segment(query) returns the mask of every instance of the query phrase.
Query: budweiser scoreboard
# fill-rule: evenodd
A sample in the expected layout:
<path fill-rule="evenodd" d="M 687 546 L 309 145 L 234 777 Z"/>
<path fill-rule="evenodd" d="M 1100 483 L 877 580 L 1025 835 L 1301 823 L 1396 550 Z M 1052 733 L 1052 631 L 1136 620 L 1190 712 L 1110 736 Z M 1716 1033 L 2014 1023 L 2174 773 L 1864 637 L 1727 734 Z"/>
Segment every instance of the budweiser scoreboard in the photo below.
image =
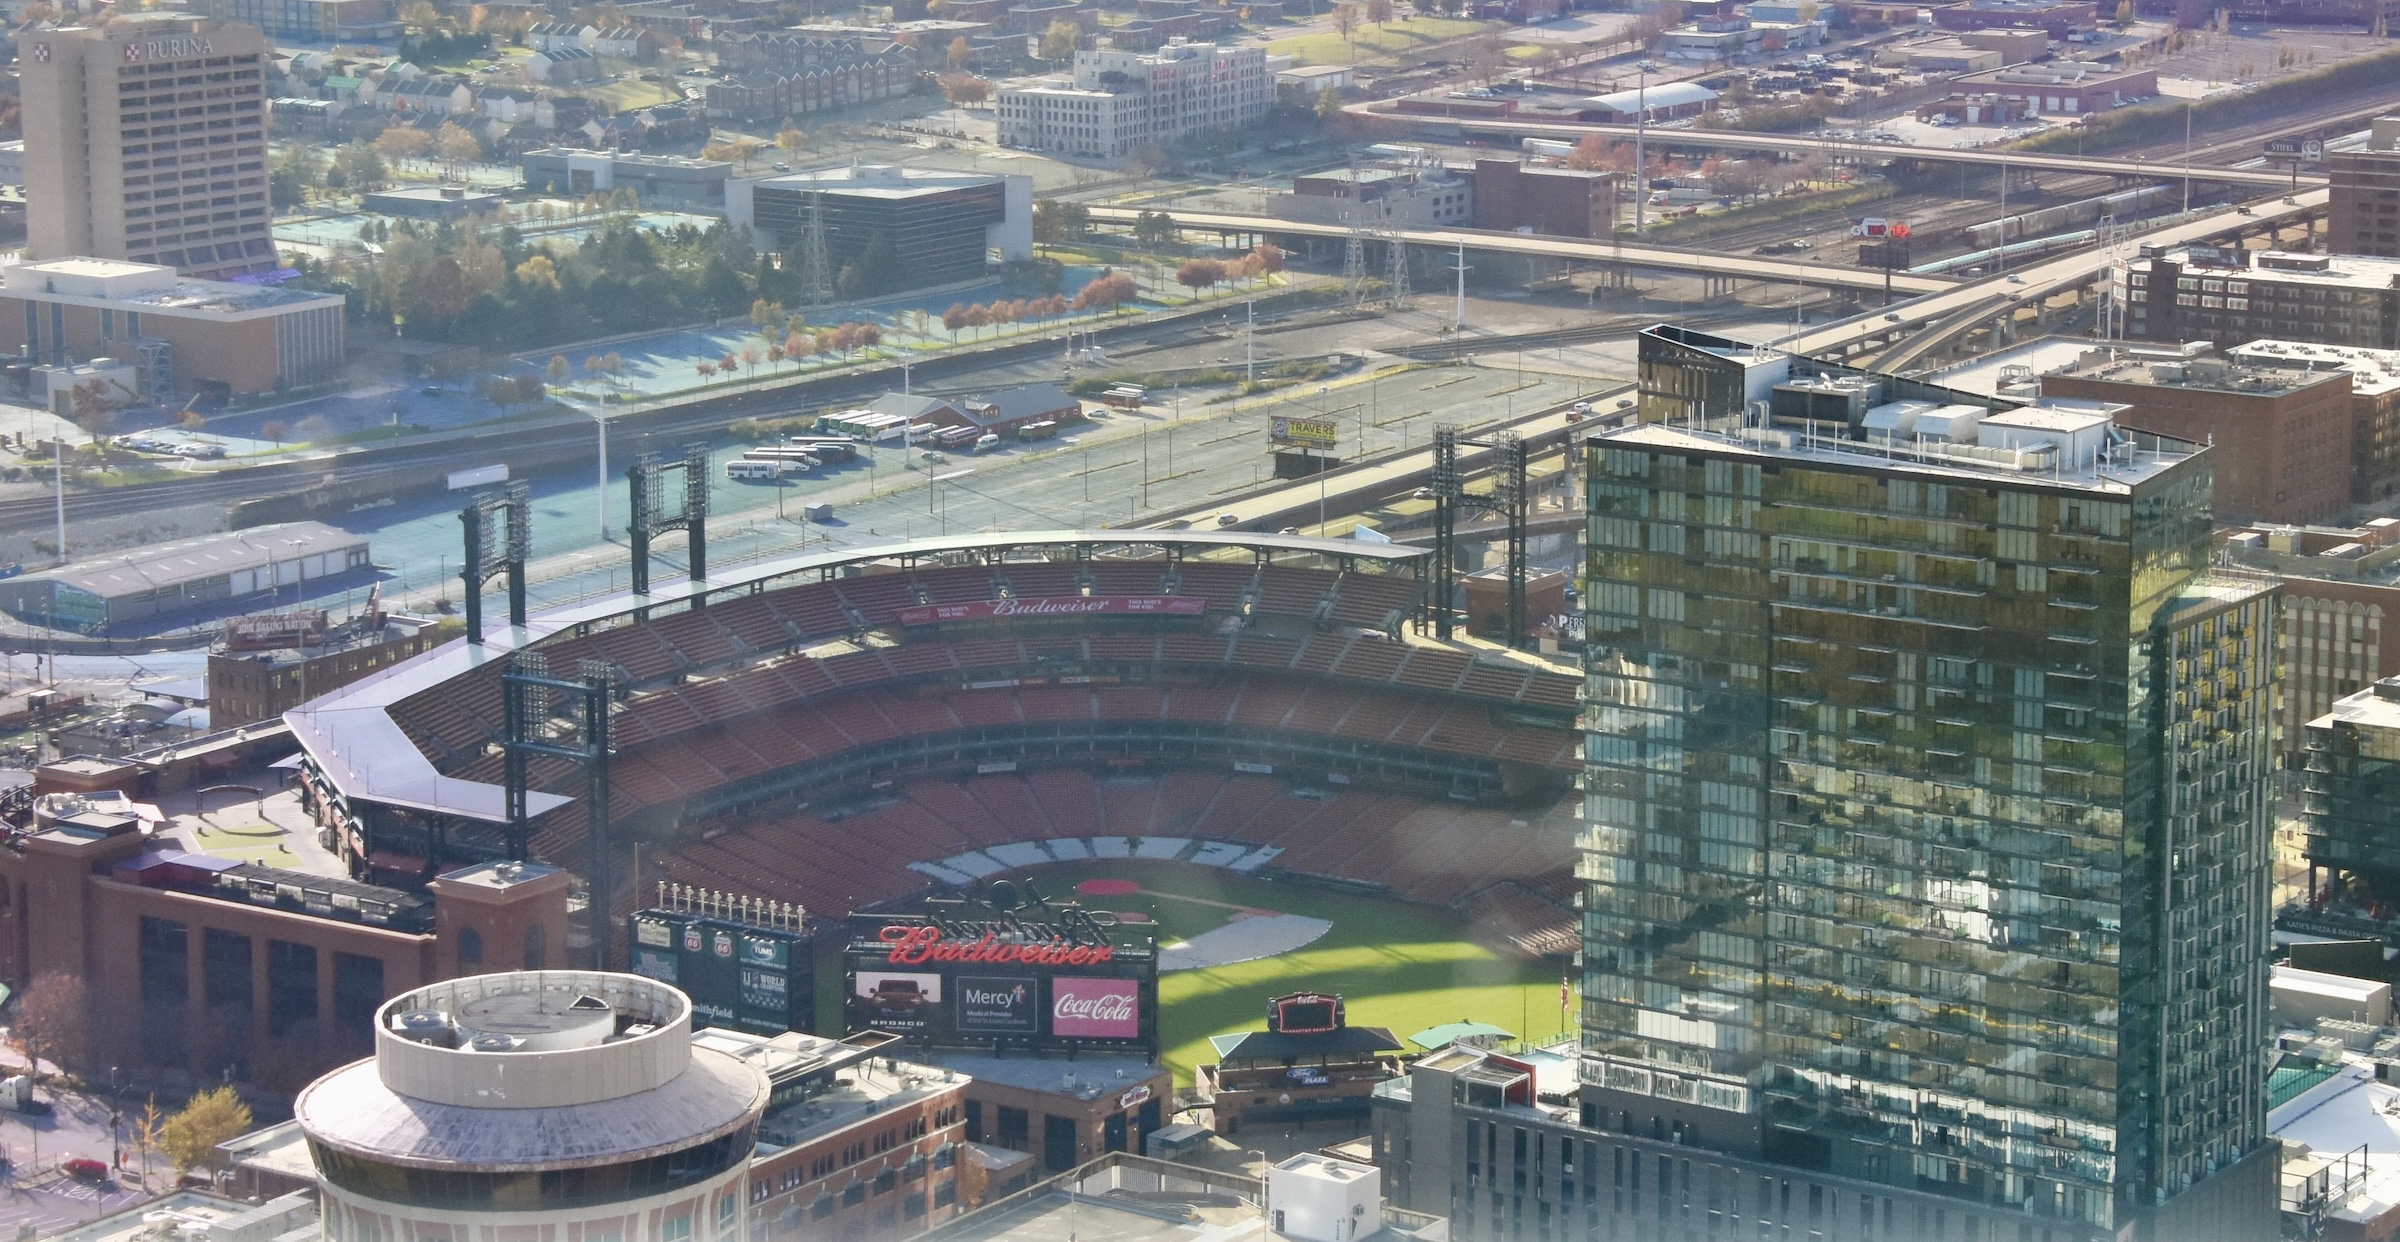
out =
<path fill-rule="evenodd" d="M 851 916 L 845 958 L 845 1010 L 848 1032 L 881 1029 L 926 1047 L 1027 1052 L 1112 1051 L 1154 1057 L 1158 1050 L 1156 937 L 1149 924 L 1119 924 L 1112 915 L 1067 904 L 1022 901 L 1014 885 L 995 883 L 996 901 L 929 901 L 920 913 Z"/>

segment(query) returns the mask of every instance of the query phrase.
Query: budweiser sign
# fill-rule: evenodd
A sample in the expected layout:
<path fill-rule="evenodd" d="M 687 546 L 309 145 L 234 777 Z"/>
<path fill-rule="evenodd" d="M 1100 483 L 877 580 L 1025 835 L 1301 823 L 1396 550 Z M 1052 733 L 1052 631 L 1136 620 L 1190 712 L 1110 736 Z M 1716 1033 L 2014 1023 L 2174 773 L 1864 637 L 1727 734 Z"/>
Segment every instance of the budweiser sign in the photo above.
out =
<path fill-rule="evenodd" d="M 904 607 L 897 612 L 901 624 L 909 626 L 949 622 L 996 619 L 1112 615 L 1196 616 L 1204 614 L 1208 600 L 1203 596 L 1081 596 L 1005 599 Z"/>
<path fill-rule="evenodd" d="M 1139 1038 L 1138 981 L 1130 978 L 1061 976 L 1052 978 L 1051 1035 L 1061 1037 L 1112 1038 Z"/>
<path fill-rule="evenodd" d="M 1033 938 L 986 929 L 971 937 L 947 935 L 942 927 L 931 923 L 886 925 L 878 937 L 887 948 L 889 962 L 895 965 L 943 964 L 1076 966 L 1106 963 L 1114 959 L 1114 947 L 1106 943 L 1082 943 L 1062 935 Z"/>

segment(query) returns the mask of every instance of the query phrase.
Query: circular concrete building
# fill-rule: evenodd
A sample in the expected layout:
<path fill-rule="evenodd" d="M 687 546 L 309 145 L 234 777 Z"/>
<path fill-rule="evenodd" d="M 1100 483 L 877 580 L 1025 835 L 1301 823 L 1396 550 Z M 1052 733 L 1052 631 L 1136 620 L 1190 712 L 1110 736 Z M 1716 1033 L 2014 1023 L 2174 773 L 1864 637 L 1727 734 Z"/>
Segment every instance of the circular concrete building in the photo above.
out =
<path fill-rule="evenodd" d="M 740 1236 L 756 1130 L 770 1091 L 767 1074 L 744 1060 L 692 1043 L 690 1001 L 672 987 L 639 976 L 582 971 L 533 971 L 470 977 L 419 988 L 386 1002 L 376 1013 L 376 1055 L 327 1074 L 301 1093 L 294 1110 L 319 1172 L 325 1237 L 332 1242 L 465 1242 L 490 1236 L 477 1227 L 537 1227 L 522 1237 L 590 1242 L 732 1242 Z"/>

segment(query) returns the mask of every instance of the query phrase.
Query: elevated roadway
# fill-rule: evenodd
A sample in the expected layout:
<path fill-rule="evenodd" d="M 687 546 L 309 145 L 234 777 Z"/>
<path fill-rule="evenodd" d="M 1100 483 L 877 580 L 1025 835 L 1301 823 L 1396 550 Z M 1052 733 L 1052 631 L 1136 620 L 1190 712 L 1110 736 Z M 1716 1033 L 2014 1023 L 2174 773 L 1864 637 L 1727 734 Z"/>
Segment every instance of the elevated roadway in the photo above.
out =
<path fill-rule="evenodd" d="M 1899 370 L 1915 365 L 1958 332 L 1999 314 L 2087 285 L 2105 269 L 2109 258 L 2097 250 L 2087 250 L 2038 261 L 2006 276 L 1993 276 L 1894 306 L 1800 332 L 1775 342 L 1777 348 L 1796 353 L 1837 357 L 1873 343 L 1894 342 L 1895 346 L 1876 362 L 1880 369 Z M 2278 206 L 2218 211 L 2134 236 L 2134 244 L 2166 246 L 2205 242 L 2231 234 L 2298 221 L 2323 210 L 2329 193 L 2320 189 L 2305 192 Z"/>
<path fill-rule="evenodd" d="M 1451 251 L 1463 245 L 1467 250 L 1614 263 L 1734 280 L 1751 280 L 1877 293 L 1886 288 L 1883 271 L 1766 256 L 1734 255 L 1682 248 L 1465 229 L 1402 229 L 1380 235 L 1395 236 L 1410 245 Z M 1347 238 L 1353 231 L 1346 225 L 1296 222 L 1269 216 L 1168 209 L 1163 212 L 1179 226 L 1195 230 L 1333 238 Z M 1960 286 L 1954 277 L 1893 272 L 1888 286 L 1894 293 L 1913 296 L 1943 292 Z M 1135 209 L 1094 205 L 1088 209 L 1094 222 L 1128 225 L 1141 213 Z"/>
<path fill-rule="evenodd" d="M 1838 155 L 1859 159 L 1909 159 L 2081 175 L 2108 175 L 2132 179 L 2172 182 L 2185 180 L 2269 190 L 2324 186 L 2326 177 L 2274 169 L 2240 169 L 2200 164 L 2185 165 L 2179 160 L 2151 160 L 1969 148 L 1947 148 L 1696 128 L 1670 128 L 1653 125 L 1646 130 L 1646 141 L 1652 146 Z M 1471 120 L 1367 110 L 1369 105 L 1354 105 L 1350 110 L 1377 127 L 1404 127 L 1426 137 L 1471 136 L 1530 137 L 1575 142 L 1594 134 L 1629 143 L 1636 137 L 1636 127 L 1627 125 L 1520 120 Z"/>

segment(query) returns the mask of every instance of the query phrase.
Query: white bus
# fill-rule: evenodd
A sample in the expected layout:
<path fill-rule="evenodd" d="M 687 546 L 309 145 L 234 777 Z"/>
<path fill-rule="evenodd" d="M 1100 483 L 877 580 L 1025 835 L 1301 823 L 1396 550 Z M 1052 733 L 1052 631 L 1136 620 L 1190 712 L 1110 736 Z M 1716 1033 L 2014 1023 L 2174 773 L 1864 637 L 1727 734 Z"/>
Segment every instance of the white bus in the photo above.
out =
<path fill-rule="evenodd" d="M 742 459 L 728 462 L 726 468 L 727 479 L 738 481 L 779 481 L 788 474 L 800 472 L 783 462 Z"/>

